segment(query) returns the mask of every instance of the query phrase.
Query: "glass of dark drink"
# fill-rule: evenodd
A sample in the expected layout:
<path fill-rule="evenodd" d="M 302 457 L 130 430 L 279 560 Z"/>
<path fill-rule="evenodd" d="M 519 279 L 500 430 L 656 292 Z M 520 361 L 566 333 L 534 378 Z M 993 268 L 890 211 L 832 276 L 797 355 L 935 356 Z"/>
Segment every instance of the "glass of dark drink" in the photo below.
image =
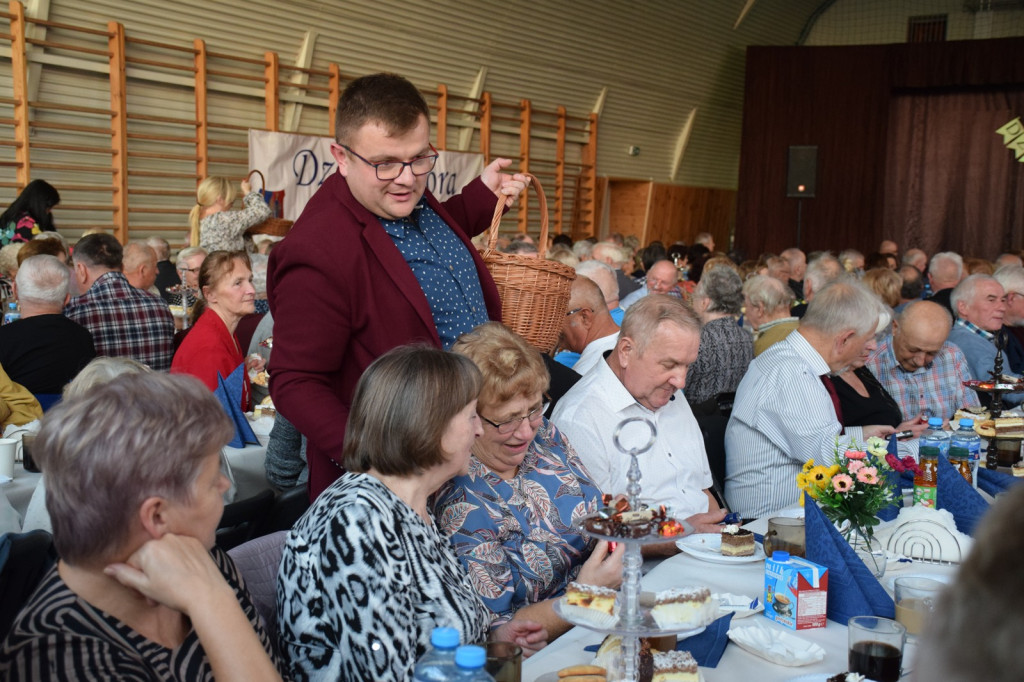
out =
<path fill-rule="evenodd" d="M 849 672 L 859 673 L 876 682 L 898 682 L 901 676 L 902 658 L 907 629 L 897 621 L 873 616 L 858 616 L 848 620 L 849 644 Z"/>

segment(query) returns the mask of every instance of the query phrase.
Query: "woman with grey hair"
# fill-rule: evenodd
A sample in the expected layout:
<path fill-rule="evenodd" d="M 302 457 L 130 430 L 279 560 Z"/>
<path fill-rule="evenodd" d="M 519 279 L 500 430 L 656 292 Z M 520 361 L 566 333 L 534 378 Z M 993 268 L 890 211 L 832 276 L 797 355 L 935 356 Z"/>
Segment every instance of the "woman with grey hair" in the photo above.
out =
<path fill-rule="evenodd" d="M 229 556 L 213 545 L 228 481 L 221 475 L 219 451 L 234 432 L 215 397 L 193 377 L 146 373 L 121 376 L 81 397 L 63 402 L 48 412 L 34 447 L 51 492 L 47 500 L 59 562 L 47 575 L 16 620 L 0 652 L 0 678 L 15 680 L 100 679 L 279 680 L 271 642 Z"/>
<path fill-rule="evenodd" d="M 739 275 L 731 268 L 718 267 L 704 272 L 693 294 L 693 306 L 703 323 L 698 355 L 687 376 L 684 392 L 691 405 L 702 403 L 722 393 L 735 391 L 753 358 L 753 340 L 750 334 L 738 326 L 737 318 L 741 312 L 743 303 L 743 283 Z"/>

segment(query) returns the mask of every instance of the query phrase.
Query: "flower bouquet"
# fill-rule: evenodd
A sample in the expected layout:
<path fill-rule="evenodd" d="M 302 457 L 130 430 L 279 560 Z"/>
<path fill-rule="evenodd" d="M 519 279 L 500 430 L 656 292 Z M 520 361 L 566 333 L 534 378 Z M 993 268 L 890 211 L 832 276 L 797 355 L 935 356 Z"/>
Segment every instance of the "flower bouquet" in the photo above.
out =
<path fill-rule="evenodd" d="M 826 517 L 838 527 L 846 540 L 852 544 L 861 537 L 869 546 L 873 539 L 874 527 L 879 524 L 878 512 L 893 503 L 899 479 L 889 473 L 918 469 L 912 457 L 901 459 L 888 452 L 886 440 L 870 437 L 862 450 L 855 442 L 842 453 L 837 437 L 830 464 L 816 464 L 814 460 L 809 460 L 797 476 L 797 486 L 818 503 Z"/>

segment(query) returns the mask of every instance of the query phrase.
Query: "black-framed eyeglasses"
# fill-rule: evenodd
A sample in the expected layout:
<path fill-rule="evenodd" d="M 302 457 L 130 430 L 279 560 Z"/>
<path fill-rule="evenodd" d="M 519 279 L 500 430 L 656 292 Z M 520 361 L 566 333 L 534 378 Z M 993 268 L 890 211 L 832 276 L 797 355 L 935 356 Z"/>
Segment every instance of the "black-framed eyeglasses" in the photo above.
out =
<path fill-rule="evenodd" d="M 374 169 L 378 180 L 387 181 L 396 179 L 402 175 L 406 166 L 410 167 L 413 176 L 420 176 L 428 174 L 435 166 L 439 154 L 431 143 L 430 147 L 432 154 L 417 157 L 408 162 L 396 161 L 372 162 L 355 152 L 346 145 L 339 145 L 345 150 Z"/>
<path fill-rule="evenodd" d="M 518 417 L 499 423 L 497 423 L 481 415 L 479 415 L 482 420 L 497 430 L 498 434 L 507 435 L 515 431 L 523 420 L 528 420 L 532 428 L 540 424 L 543 416 L 544 405 L 541 404 L 526 415 Z"/>
<path fill-rule="evenodd" d="M 589 308 L 585 307 L 579 307 L 568 311 L 566 314 L 566 317 L 571 316 L 584 310 L 588 310 L 593 313 L 593 310 Z"/>
<path fill-rule="evenodd" d="M 190 268 L 186 267 L 181 267 L 177 269 L 181 272 L 199 272 L 201 268 L 201 267 Z"/>

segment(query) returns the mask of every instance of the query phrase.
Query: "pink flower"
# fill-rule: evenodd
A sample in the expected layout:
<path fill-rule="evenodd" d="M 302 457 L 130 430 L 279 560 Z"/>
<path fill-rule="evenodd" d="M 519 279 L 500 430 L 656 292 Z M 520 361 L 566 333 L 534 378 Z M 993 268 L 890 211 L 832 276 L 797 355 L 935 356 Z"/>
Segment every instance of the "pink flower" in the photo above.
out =
<path fill-rule="evenodd" d="M 877 474 L 877 467 L 866 467 L 857 472 L 857 479 L 861 482 L 872 485 L 877 484 L 879 481 Z"/>
<path fill-rule="evenodd" d="M 856 474 L 859 470 L 863 469 L 866 465 L 863 461 L 855 460 L 848 463 L 847 469 L 850 474 Z"/>
<path fill-rule="evenodd" d="M 885 461 L 892 469 L 898 473 L 902 473 L 906 468 L 904 465 L 896 455 L 890 453 L 885 456 Z"/>
<path fill-rule="evenodd" d="M 862 460 L 866 458 L 867 454 L 865 451 L 847 450 L 844 456 L 849 460 Z"/>
<path fill-rule="evenodd" d="M 832 478 L 832 484 L 835 490 L 840 493 L 847 492 L 853 485 L 853 481 L 850 476 L 843 474 L 838 474 Z"/>

